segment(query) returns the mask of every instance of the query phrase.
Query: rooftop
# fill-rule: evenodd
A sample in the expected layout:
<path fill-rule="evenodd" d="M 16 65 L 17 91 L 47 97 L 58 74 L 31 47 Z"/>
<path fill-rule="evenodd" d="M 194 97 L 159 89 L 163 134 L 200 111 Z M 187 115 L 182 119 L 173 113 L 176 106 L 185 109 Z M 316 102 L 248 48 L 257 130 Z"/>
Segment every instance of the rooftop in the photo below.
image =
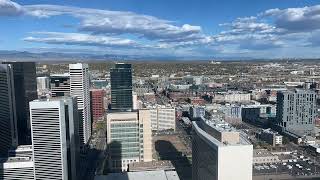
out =
<path fill-rule="evenodd" d="M 175 169 L 171 161 L 153 161 L 149 162 L 141 162 L 133 163 L 129 164 L 129 170 L 130 172 L 143 171 L 147 171 L 164 170 L 173 170 Z"/>
<path fill-rule="evenodd" d="M 107 175 L 101 176 L 97 176 L 96 175 L 95 180 L 179 180 L 178 173 L 177 175 L 176 171 L 168 171 L 160 170 L 158 171 L 148 171 L 136 172 L 118 173 L 112 173 Z"/>
<path fill-rule="evenodd" d="M 228 123 L 223 120 L 222 116 L 219 116 L 217 113 L 216 115 L 212 115 L 212 118 L 210 119 L 204 119 L 207 124 L 216 130 L 220 132 L 238 132 L 238 130 L 233 127 Z"/>

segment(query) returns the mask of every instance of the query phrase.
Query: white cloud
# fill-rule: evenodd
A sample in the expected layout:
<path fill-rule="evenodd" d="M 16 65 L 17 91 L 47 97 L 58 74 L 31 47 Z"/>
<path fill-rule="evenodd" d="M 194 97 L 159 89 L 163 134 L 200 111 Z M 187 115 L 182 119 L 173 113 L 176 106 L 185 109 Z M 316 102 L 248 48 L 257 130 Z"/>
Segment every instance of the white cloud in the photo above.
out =
<path fill-rule="evenodd" d="M 79 30 L 95 34 L 106 35 L 133 34 L 150 40 L 174 42 L 193 41 L 205 38 L 200 26 L 195 26 L 188 24 L 183 24 L 182 26 L 174 25 L 172 22 L 151 16 L 122 11 L 113 11 L 93 9 L 64 6 L 50 5 L 29 5 L 27 6 L 23 6 L 26 14 L 29 15 L 41 18 L 46 18 L 59 15 L 69 15 L 80 19 L 80 23 Z"/>
<path fill-rule="evenodd" d="M 263 13 L 260 14 L 260 16 L 265 17 L 272 17 L 276 27 L 279 28 L 285 29 L 289 31 L 299 32 L 300 31 L 311 31 L 315 30 L 320 29 L 320 5 L 315 5 L 317 6 L 308 6 L 300 8 L 277 9 L 272 9 L 268 10 Z"/>
<path fill-rule="evenodd" d="M 216 54 L 224 55 L 232 52 L 233 56 L 237 51 L 241 54 L 254 51 L 266 53 L 276 49 L 273 53 L 278 52 L 289 52 L 290 49 L 309 48 L 320 46 L 320 41 L 318 37 L 320 29 L 320 5 L 297 8 L 277 9 L 270 9 L 253 16 L 238 18 L 231 22 L 220 24 L 225 30 L 215 35 L 208 35 L 203 32 L 201 26 L 192 25 L 185 23 L 181 24 L 152 16 L 132 12 L 103 10 L 68 6 L 48 5 L 20 5 L 8 0 L 0 0 L 0 16 L 18 16 L 23 15 L 41 18 L 49 18 L 53 16 L 71 16 L 78 19 L 79 23 L 75 27 L 78 33 L 39 32 L 23 39 L 26 41 L 53 44 L 60 44 L 84 46 L 120 49 L 128 48 L 133 53 L 133 48 L 137 48 L 137 52 L 142 49 L 156 53 L 177 53 L 196 54 L 203 53 L 207 55 Z"/>
<path fill-rule="evenodd" d="M 33 42 L 43 43 L 54 44 L 78 45 L 83 46 L 94 46 L 115 47 L 121 47 L 132 48 L 143 47 L 134 41 L 129 39 L 125 39 L 112 37 L 100 36 L 91 35 L 78 33 L 72 33 L 50 32 L 34 32 L 34 36 L 30 36 L 23 39 L 24 41 Z"/>
<path fill-rule="evenodd" d="M 9 0 L 0 0 L 0 16 L 15 16 L 19 15 L 23 13 L 23 11 L 20 5 L 16 3 Z"/>

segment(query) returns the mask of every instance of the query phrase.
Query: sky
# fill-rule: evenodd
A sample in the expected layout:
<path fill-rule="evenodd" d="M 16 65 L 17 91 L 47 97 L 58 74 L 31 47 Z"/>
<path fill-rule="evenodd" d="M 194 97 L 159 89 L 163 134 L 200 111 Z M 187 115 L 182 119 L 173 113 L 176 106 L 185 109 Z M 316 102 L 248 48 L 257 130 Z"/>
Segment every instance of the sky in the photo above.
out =
<path fill-rule="evenodd" d="M 172 0 L 62 0 L 18 0 L 14 1 L 6 0 L 0 0 L 0 50 L 9 50 L 26 51 L 38 53 L 45 52 L 82 53 L 144 56 L 177 57 L 188 59 L 243 58 L 320 58 L 320 0 Z"/>

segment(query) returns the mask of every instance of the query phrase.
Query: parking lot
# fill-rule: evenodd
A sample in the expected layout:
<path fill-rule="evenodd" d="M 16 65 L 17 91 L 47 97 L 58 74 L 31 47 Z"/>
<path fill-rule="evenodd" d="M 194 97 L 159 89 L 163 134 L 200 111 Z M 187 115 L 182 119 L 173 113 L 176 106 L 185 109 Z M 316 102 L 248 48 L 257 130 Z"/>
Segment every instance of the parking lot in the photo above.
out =
<path fill-rule="evenodd" d="M 315 164 L 311 159 L 298 154 L 293 154 L 292 157 L 294 158 L 286 162 L 282 162 L 270 164 L 258 164 L 253 166 L 253 174 L 256 175 L 279 174 L 288 174 L 295 177 L 298 176 L 319 176 L 320 178 L 320 166 Z"/>

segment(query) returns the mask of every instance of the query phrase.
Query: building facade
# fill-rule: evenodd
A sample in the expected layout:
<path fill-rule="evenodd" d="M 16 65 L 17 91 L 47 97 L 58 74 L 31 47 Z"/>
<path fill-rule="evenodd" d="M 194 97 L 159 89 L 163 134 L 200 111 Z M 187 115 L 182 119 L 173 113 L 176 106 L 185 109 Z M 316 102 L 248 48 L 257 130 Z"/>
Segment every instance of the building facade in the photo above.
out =
<path fill-rule="evenodd" d="M 192 106 L 194 107 L 190 107 L 189 111 L 190 117 L 191 119 L 203 117 L 205 116 L 205 108 L 200 106 Z"/>
<path fill-rule="evenodd" d="M 0 179 L 3 180 L 34 180 L 34 165 L 33 161 L 31 157 L 10 157 L 3 162 L 2 163 L 0 158 Z"/>
<path fill-rule="evenodd" d="M 127 171 L 129 163 L 144 161 L 145 162 L 152 161 L 152 139 L 151 125 L 149 111 L 141 111 L 139 112 L 120 112 L 108 113 L 107 118 L 107 139 L 109 155 L 109 166 L 110 170 L 115 172 L 120 171 Z"/>
<path fill-rule="evenodd" d="M 31 144 L 31 132 L 30 127 L 29 106 L 29 102 L 38 98 L 37 92 L 36 73 L 36 66 L 34 62 L 8 62 L 11 66 L 13 75 L 14 93 L 14 104 L 16 112 L 16 117 L 18 137 L 18 145 L 27 145 Z"/>
<path fill-rule="evenodd" d="M 16 146 L 18 144 L 17 140 L 18 140 L 16 116 L 14 94 L 13 76 L 12 72 L 11 65 L 5 64 L 0 64 L 0 97 L 1 101 L 0 106 L 0 121 L 1 119 L 0 128 L 0 156 L 6 156 L 8 152 L 8 151 L 12 146 Z"/>
<path fill-rule="evenodd" d="M 244 180 L 251 180 L 252 178 L 253 147 L 248 140 L 243 137 L 241 133 L 232 128 L 224 122 L 219 121 L 209 122 L 202 118 L 198 121 L 193 121 L 193 127 L 194 131 L 192 141 L 192 180 L 227 180 L 231 179 Z M 230 170 L 232 170 L 236 168 L 236 172 L 231 173 Z"/>
<path fill-rule="evenodd" d="M 152 126 L 152 130 L 155 131 L 170 130 L 170 129 L 175 131 L 176 129 L 176 113 L 175 108 L 170 107 L 166 107 L 158 106 L 154 108 L 149 108 L 150 114 L 150 118 Z"/>
<path fill-rule="evenodd" d="M 57 99 L 37 100 L 30 102 L 30 109 L 32 128 L 32 142 L 34 162 L 34 171 L 35 179 L 40 180 L 50 179 L 51 180 L 76 180 L 78 179 L 80 159 L 79 157 L 80 153 L 80 139 L 78 133 L 79 119 L 77 109 L 77 103 L 75 98 L 61 98 Z"/>
<path fill-rule="evenodd" d="M 78 109 L 79 113 L 80 125 L 79 129 L 80 141 L 81 144 L 87 144 L 89 139 L 91 135 L 91 107 L 90 103 L 89 78 L 89 69 L 88 64 L 84 64 L 79 63 L 75 64 L 70 64 L 69 66 L 70 82 L 70 95 L 73 96 L 77 97 Z"/>
<path fill-rule="evenodd" d="M 70 94 L 70 78 L 69 74 L 55 74 L 50 76 L 50 82 L 51 96 L 54 97 L 69 96 Z"/>
<path fill-rule="evenodd" d="M 1 159 L 0 157 L 0 179 L 3 180 L 34 180 L 34 165 L 32 151 L 32 146 L 30 145 L 23 145 L 9 150 L 9 156 L 5 158 Z"/>
<path fill-rule="evenodd" d="M 132 94 L 132 71 L 131 64 L 127 64 L 119 63 L 114 65 L 116 66 L 110 70 L 111 92 L 111 108 L 115 110 L 124 110 L 133 109 Z"/>
<path fill-rule="evenodd" d="M 91 101 L 92 117 L 94 122 L 95 122 L 104 118 L 105 113 L 104 100 L 105 95 L 105 91 L 101 89 L 92 89 L 91 91 L 90 89 Z"/>
<path fill-rule="evenodd" d="M 278 92 L 277 97 L 277 111 L 276 113 L 279 126 L 282 127 L 282 131 L 288 131 L 295 134 L 302 136 L 303 135 L 310 135 L 314 134 L 315 121 L 317 114 L 316 102 L 317 96 L 315 92 L 310 90 L 294 89 L 296 90 L 288 91 Z"/>

